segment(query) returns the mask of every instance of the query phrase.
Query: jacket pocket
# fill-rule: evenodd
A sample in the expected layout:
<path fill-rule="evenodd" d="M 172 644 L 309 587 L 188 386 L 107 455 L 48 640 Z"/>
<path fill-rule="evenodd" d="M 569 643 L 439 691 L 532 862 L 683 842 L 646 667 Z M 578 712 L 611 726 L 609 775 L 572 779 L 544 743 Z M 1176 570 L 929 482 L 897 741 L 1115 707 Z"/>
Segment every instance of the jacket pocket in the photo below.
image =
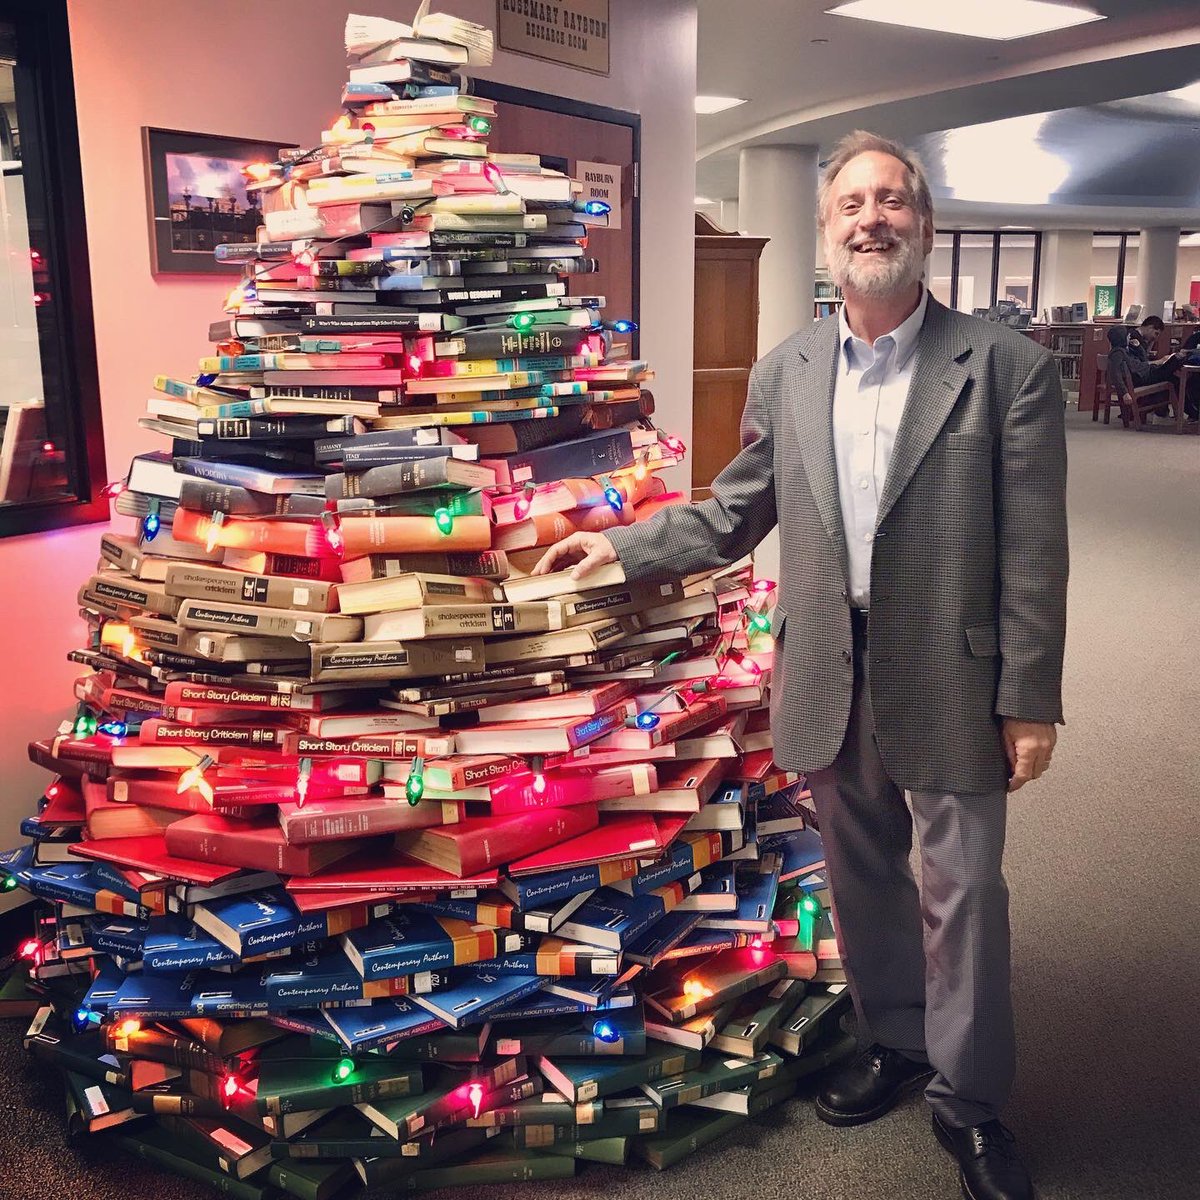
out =
<path fill-rule="evenodd" d="M 946 447 L 951 450 L 964 451 L 980 453 L 991 453 L 993 445 L 993 440 L 990 435 L 965 432 L 948 432 L 945 436 Z"/>
<path fill-rule="evenodd" d="M 770 634 L 773 639 L 778 639 L 782 638 L 787 617 L 786 610 L 777 603 L 771 615 Z"/>
<path fill-rule="evenodd" d="M 997 626 L 989 623 L 966 627 L 965 632 L 970 652 L 973 657 L 983 658 L 995 656 L 999 653 Z"/>

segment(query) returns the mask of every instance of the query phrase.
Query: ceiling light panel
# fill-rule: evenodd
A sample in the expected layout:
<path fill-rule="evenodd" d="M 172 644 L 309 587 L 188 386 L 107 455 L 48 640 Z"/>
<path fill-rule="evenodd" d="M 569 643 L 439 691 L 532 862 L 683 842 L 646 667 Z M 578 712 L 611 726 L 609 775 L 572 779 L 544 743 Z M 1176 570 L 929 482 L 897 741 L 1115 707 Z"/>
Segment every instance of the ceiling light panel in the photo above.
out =
<path fill-rule="evenodd" d="M 827 14 L 849 17 L 911 28 L 998 40 L 1008 40 L 1032 36 L 1104 19 L 1102 15 L 1090 10 L 1043 0 L 1003 0 L 997 3 L 963 3 L 959 0 L 876 0 L 850 0 L 826 10 Z"/>
<path fill-rule="evenodd" d="M 696 95 L 695 100 L 695 113 L 702 115 L 711 115 L 747 103 L 744 99 L 731 97 L 708 95 Z"/>

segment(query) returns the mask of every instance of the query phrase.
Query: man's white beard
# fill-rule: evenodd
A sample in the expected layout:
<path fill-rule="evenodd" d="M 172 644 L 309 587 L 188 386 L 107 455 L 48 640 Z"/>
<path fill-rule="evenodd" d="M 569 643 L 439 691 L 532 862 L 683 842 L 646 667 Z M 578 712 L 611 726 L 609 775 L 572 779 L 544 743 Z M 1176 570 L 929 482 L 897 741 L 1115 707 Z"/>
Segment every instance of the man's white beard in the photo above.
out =
<path fill-rule="evenodd" d="M 919 231 L 908 239 L 882 233 L 874 237 L 856 236 L 851 243 L 826 244 L 827 263 L 832 280 L 844 290 L 874 299 L 882 299 L 906 291 L 922 278 L 924 267 L 923 245 Z M 851 247 L 868 241 L 889 242 L 899 248 L 883 259 L 861 254 Z"/>

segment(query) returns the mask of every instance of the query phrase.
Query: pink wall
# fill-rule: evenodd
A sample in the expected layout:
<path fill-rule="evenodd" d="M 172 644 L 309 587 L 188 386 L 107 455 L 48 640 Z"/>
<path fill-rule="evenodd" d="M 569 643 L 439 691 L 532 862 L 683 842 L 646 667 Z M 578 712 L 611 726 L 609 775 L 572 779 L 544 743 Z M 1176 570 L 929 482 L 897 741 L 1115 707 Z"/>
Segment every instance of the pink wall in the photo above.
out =
<path fill-rule="evenodd" d="M 311 144 L 337 111 L 343 74 L 342 31 L 347 10 L 409 19 L 416 1 L 246 0 L 69 0 L 69 7 L 106 447 L 110 477 L 122 475 L 132 454 L 163 444 L 135 424 L 155 374 L 192 371 L 230 283 L 222 277 L 154 278 L 150 272 L 140 128 L 145 125 Z M 611 0 L 612 74 L 605 78 L 501 52 L 487 75 L 510 84 L 643 114 L 643 349 L 659 373 L 657 392 L 665 423 L 689 438 L 692 323 L 692 200 L 694 189 L 695 0 Z M 0 847 L 9 843 L 47 777 L 25 758 L 28 740 L 47 735 L 72 708 L 70 683 L 81 671 L 63 656 L 83 635 L 74 594 L 95 563 L 101 526 L 0 540 L 0 708 L 4 733 L 0 753 Z M 482 23 L 495 20 L 494 0 L 446 0 L 445 9 Z"/>

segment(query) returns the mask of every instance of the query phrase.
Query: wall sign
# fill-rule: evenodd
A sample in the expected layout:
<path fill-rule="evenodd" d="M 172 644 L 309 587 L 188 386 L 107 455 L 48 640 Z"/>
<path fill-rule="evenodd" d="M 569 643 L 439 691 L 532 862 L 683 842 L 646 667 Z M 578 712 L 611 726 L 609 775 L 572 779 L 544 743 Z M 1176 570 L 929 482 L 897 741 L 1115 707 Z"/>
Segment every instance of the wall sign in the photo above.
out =
<path fill-rule="evenodd" d="M 610 45 L 609 0 L 497 0 L 497 43 L 503 49 L 606 75 L 610 72 Z"/>
<path fill-rule="evenodd" d="M 593 200 L 601 201 L 610 205 L 607 223 L 607 228 L 617 229 L 621 228 L 621 187 L 622 167 L 616 164 L 580 161 L 576 163 L 574 176 L 584 187 L 579 199 L 584 201 Z"/>

